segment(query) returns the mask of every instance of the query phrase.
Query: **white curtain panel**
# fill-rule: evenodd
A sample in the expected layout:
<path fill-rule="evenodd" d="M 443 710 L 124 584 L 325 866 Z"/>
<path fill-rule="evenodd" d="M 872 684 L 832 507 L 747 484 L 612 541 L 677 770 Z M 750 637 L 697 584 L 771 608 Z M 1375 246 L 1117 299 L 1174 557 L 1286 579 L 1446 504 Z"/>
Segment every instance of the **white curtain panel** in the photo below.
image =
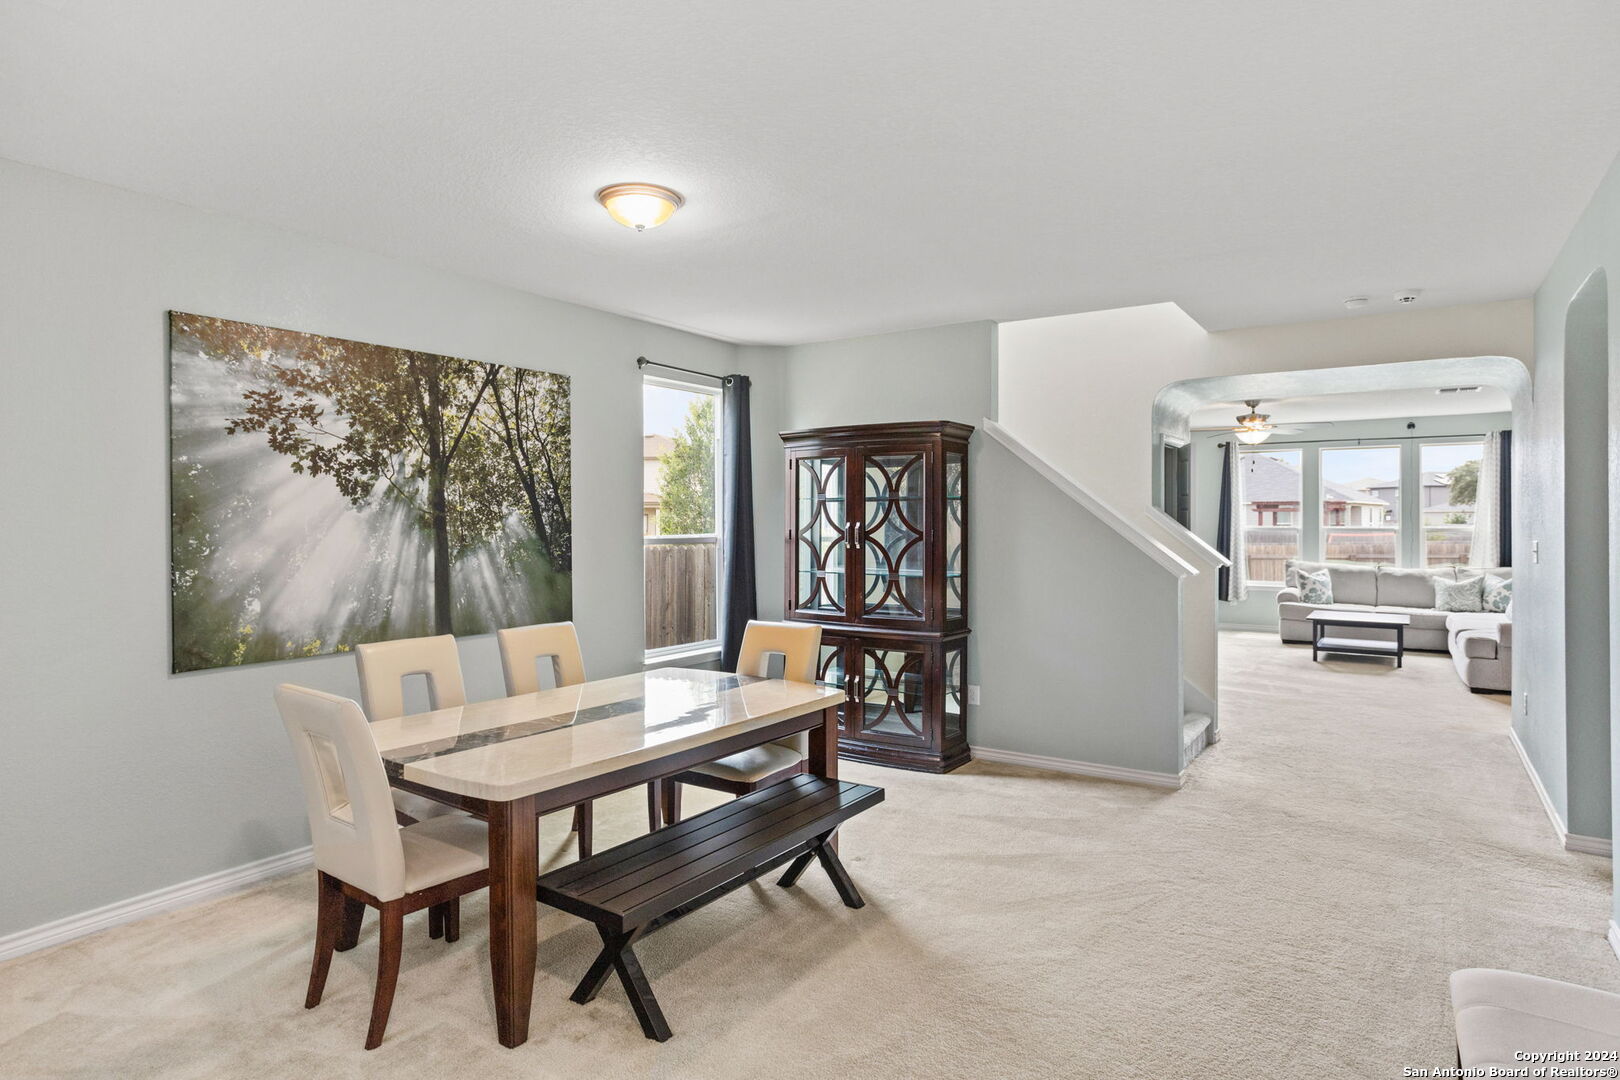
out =
<path fill-rule="evenodd" d="M 1243 490 L 1243 454 L 1234 439 L 1228 463 L 1230 478 L 1229 488 L 1233 504 L 1228 508 L 1232 531 L 1230 542 L 1230 557 L 1232 561 L 1229 577 L 1228 601 L 1237 602 L 1244 600 L 1247 595 L 1246 538 L 1245 500 Z"/>
<path fill-rule="evenodd" d="M 1501 432 L 1494 431 L 1486 434 L 1479 474 L 1473 524 L 1473 536 L 1468 565 L 1476 567 L 1494 567 L 1499 565 L 1500 551 L 1499 523 L 1500 513 L 1499 499 L 1501 458 Z"/>

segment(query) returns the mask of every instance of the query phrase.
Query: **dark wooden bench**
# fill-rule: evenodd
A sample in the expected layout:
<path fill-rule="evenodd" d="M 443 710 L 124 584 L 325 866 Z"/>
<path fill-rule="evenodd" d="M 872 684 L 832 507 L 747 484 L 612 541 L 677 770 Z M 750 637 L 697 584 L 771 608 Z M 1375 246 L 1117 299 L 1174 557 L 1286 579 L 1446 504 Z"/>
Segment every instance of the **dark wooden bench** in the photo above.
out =
<path fill-rule="evenodd" d="M 857 909 L 865 904 L 829 841 L 840 823 L 884 800 L 884 789 L 810 775 L 798 775 L 542 876 L 537 883 L 538 900 L 594 922 L 603 941 L 603 949 L 570 998 L 581 1005 L 593 1000 L 610 973 L 616 970 L 646 1037 L 665 1041 L 672 1035 L 632 946 L 636 940 L 792 860 L 779 885 L 791 888 L 813 858 L 821 862 L 846 906 Z"/>

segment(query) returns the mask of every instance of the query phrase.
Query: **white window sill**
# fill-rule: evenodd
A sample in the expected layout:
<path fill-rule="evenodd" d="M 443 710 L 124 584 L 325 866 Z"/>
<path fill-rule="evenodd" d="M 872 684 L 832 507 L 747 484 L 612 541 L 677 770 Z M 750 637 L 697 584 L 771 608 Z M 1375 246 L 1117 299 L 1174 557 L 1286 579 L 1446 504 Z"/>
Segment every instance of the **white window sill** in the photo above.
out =
<path fill-rule="evenodd" d="M 654 669 L 668 667 L 688 667 L 699 666 L 717 662 L 721 655 L 721 645 L 716 642 L 708 642 L 685 648 L 677 648 L 673 650 L 660 650 L 644 655 L 644 669 Z"/>

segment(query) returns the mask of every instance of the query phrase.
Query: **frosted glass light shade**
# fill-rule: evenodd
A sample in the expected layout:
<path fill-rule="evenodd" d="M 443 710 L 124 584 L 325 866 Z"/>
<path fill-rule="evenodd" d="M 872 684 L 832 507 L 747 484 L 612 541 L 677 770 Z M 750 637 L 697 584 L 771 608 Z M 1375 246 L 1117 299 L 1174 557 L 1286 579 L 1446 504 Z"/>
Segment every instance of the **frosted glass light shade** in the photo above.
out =
<path fill-rule="evenodd" d="M 640 232 L 664 224 L 684 203 L 684 198 L 673 190 L 656 185 L 636 183 L 609 185 L 596 192 L 596 199 L 616 222 Z"/>
<path fill-rule="evenodd" d="M 1245 444 L 1254 445 L 1264 442 L 1271 434 L 1271 425 L 1260 428 L 1250 427 L 1235 429 L 1234 433 L 1237 439 Z"/>

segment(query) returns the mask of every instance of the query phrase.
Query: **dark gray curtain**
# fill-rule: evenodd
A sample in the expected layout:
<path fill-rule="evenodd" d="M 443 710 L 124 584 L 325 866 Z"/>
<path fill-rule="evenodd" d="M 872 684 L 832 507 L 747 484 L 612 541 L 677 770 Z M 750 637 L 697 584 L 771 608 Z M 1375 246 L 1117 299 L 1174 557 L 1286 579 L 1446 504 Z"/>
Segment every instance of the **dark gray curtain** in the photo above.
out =
<path fill-rule="evenodd" d="M 1223 444 L 1221 482 L 1216 547 L 1218 552 L 1230 559 L 1232 555 L 1234 529 L 1232 479 L 1234 474 L 1231 458 L 1236 449 L 1231 442 Z M 1218 572 L 1218 599 L 1229 600 L 1231 591 L 1231 566 L 1222 566 Z"/>
<path fill-rule="evenodd" d="M 757 616 L 757 596 L 751 462 L 749 379 L 741 375 L 729 375 L 724 381 L 722 441 L 722 503 L 723 525 L 719 542 L 721 562 L 721 619 L 722 669 L 735 672 L 746 623 Z"/>
<path fill-rule="evenodd" d="M 1512 431 L 1504 430 L 1499 433 L 1498 482 L 1498 556 L 1496 565 L 1505 567 L 1512 566 L 1512 504 L 1511 500 L 1512 458 Z"/>

